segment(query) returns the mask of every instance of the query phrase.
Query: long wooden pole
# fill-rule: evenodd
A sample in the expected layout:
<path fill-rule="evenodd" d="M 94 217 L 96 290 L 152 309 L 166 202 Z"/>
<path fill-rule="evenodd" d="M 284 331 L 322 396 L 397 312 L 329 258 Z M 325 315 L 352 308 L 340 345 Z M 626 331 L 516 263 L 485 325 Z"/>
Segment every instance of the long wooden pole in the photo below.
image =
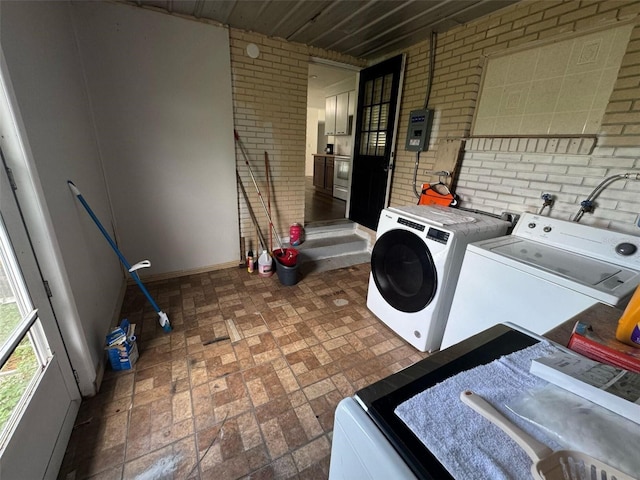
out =
<path fill-rule="evenodd" d="M 268 154 L 265 150 L 264 154 L 265 158 L 266 184 L 267 184 L 267 199 L 269 218 L 270 223 L 271 221 L 271 214 L 270 195 L 271 185 L 270 187 L 269 166 L 269 161 Z M 271 223 L 269 231 L 269 252 L 273 252 L 272 238 L 272 234 L 273 226 Z"/>

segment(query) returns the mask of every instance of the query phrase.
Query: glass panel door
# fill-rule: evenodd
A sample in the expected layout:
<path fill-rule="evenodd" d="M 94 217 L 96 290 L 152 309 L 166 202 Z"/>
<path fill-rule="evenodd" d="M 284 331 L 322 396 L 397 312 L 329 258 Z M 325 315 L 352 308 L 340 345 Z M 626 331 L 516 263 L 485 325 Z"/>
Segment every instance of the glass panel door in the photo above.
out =
<path fill-rule="evenodd" d="M 0 441 L 5 438 L 10 419 L 14 417 L 22 400 L 32 389 L 38 376 L 51 359 L 51 353 L 41 328 L 36 311 L 33 306 L 21 274 L 3 222 L 0 217 L 0 384 Z"/>
<path fill-rule="evenodd" d="M 80 396 L 49 299 L 45 290 L 40 270 L 13 189 L 8 180 L 4 157 L 1 150 L 2 162 L 0 166 L 0 470 L 2 478 L 56 478 L 80 402 Z"/>
<path fill-rule="evenodd" d="M 363 70 L 360 74 L 354 151 L 352 166 L 349 218 L 354 221 L 373 230 L 377 228 L 380 212 L 387 204 L 390 190 L 395 133 L 397 128 L 400 95 L 404 64 L 404 55 L 399 55 Z"/>

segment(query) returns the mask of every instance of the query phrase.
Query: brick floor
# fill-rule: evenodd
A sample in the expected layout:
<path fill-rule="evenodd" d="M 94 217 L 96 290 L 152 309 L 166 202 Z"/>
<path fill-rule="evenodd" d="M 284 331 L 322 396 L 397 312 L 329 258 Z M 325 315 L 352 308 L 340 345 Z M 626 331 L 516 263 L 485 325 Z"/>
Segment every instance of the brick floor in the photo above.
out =
<path fill-rule="evenodd" d="M 328 475 L 334 412 L 338 402 L 348 395 L 425 357 L 375 318 L 365 307 L 369 267 L 368 263 L 308 275 L 295 286 L 282 286 L 276 277 L 261 278 L 239 267 L 146 284 L 148 290 L 170 319 L 174 330 L 166 335 L 159 326 L 156 315 L 135 285 L 128 288 L 121 315 L 137 325 L 140 358 L 132 371 L 106 371 L 99 395 L 83 400 L 58 478 L 66 480 L 95 479 L 272 479 L 276 478 L 327 479 Z"/>

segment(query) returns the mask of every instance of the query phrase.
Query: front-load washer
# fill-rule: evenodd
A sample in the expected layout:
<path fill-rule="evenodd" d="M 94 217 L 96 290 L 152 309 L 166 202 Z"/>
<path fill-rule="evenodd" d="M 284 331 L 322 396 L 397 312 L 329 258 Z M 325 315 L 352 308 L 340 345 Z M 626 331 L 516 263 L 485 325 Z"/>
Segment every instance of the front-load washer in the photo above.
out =
<path fill-rule="evenodd" d="M 511 322 L 537 334 L 546 332 L 598 302 L 619 307 L 624 306 L 640 281 L 640 237 L 563 220 L 525 213 L 521 217 L 512 234 L 504 237 L 481 241 L 468 245 L 455 293 L 441 348 L 446 348 L 498 323 Z"/>
<path fill-rule="evenodd" d="M 366 306 L 383 322 L 414 347 L 423 352 L 437 350 L 440 346 L 458 275 L 467 245 L 472 242 L 504 235 L 510 224 L 497 218 L 473 212 L 469 212 L 441 206 L 410 206 L 384 209 L 381 213 L 376 238 L 371 257 L 371 269 Z"/>

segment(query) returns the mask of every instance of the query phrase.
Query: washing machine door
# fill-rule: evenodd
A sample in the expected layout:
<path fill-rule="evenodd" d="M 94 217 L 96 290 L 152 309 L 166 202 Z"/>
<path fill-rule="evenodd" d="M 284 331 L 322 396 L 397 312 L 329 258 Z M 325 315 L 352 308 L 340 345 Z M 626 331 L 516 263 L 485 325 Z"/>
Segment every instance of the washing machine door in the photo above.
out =
<path fill-rule="evenodd" d="M 388 304 L 397 310 L 408 313 L 412 313 L 420 311 L 430 304 L 436 294 L 437 286 L 437 274 L 432 256 L 424 240 L 410 231 L 397 229 L 386 232 L 377 240 L 372 251 L 371 262 L 372 276 L 379 292 Z"/>

